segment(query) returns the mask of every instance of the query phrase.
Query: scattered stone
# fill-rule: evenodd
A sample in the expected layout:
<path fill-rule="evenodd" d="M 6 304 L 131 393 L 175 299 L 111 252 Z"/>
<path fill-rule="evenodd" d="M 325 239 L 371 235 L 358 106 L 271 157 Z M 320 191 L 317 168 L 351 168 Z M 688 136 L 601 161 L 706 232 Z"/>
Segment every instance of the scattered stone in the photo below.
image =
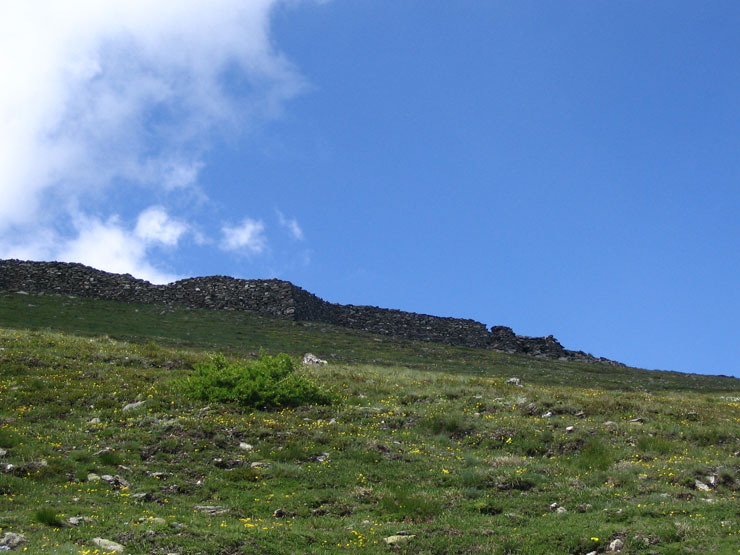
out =
<path fill-rule="evenodd" d="M 103 475 L 99 478 L 109 484 L 113 487 L 117 489 L 123 488 L 127 488 L 130 486 L 129 482 L 118 475 L 113 476 L 107 475 Z"/>
<path fill-rule="evenodd" d="M 167 523 L 165 519 L 158 517 L 141 517 L 140 519 L 139 517 L 139 522 L 143 523 L 147 523 L 161 525 L 166 525 Z"/>
<path fill-rule="evenodd" d="M 138 409 L 139 408 L 144 405 L 146 401 L 138 401 L 136 402 L 130 403 L 124 406 L 122 410 L 126 412 Z"/>
<path fill-rule="evenodd" d="M 612 552 L 612 553 L 621 551 L 624 546 L 624 542 L 620 539 L 618 538 L 610 542 L 610 543 L 607 549 L 607 552 Z"/>
<path fill-rule="evenodd" d="M 5 457 L 7 454 L 7 450 L 3 449 L 0 448 L 0 457 Z"/>
<path fill-rule="evenodd" d="M 107 551 L 119 552 L 123 552 L 125 548 L 124 546 L 120 544 L 110 540 L 97 537 L 92 540 L 92 543 L 98 547 Z"/>
<path fill-rule="evenodd" d="M 132 496 L 130 497 L 135 500 L 144 501 L 149 501 L 153 498 L 152 497 L 151 493 L 145 492 L 141 492 L 130 495 Z"/>
<path fill-rule="evenodd" d="M 581 504 L 577 506 L 576 510 L 580 513 L 584 513 L 589 511 L 593 509 L 593 505 L 587 503 L 585 504 Z"/>
<path fill-rule="evenodd" d="M 67 523 L 72 526 L 77 526 L 82 523 L 92 522 L 93 519 L 89 517 L 78 516 L 76 517 L 72 517 L 68 518 Z"/>
<path fill-rule="evenodd" d="M 286 516 L 286 512 L 283 509 L 279 508 L 273 512 L 273 517 L 278 518 L 282 518 Z"/>
<path fill-rule="evenodd" d="M 401 545 L 408 542 L 416 536 L 414 535 L 403 535 L 397 534 L 384 538 L 385 543 L 391 546 L 396 546 Z"/>
<path fill-rule="evenodd" d="M 645 419 L 641 417 L 636 417 L 638 418 L 631 419 L 629 422 L 633 424 L 643 424 L 645 421 Z"/>
<path fill-rule="evenodd" d="M 603 425 L 608 427 L 617 426 L 617 423 L 613 421 L 605 421 Z"/>
<path fill-rule="evenodd" d="M 213 458 L 213 464 L 218 468 L 230 470 L 238 467 L 243 465 L 246 462 L 242 459 L 233 459 Z"/>
<path fill-rule="evenodd" d="M 252 451 L 253 449 L 253 445 L 250 444 L 245 442 L 241 442 L 238 447 L 242 450 L 248 451 Z"/>
<path fill-rule="evenodd" d="M 568 512 L 566 508 L 564 507 L 559 507 L 556 509 L 556 513 L 560 514 L 564 514 Z"/>
<path fill-rule="evenodd" d="M 87 481 L 90 482 L 94 482 L 102 480 L 100 479 L 102 478 L 98 475 L 94 473 L 89 473 L 87 476 Z"/>
<path fill-rule="evenodd" d="M 551 411 L 549 410 L 542 414 L 542 418 L 549 418 L 555 415 L 554 414 L 552 411 Z"/>
<path fill-rule="evenodd" d="M 710 491 L 711 489 L 708 485 L 704 483 L 699 480 L 695 480 L 695 488 L 700 491 Z"/>
<path fill-rule="evenodd" d="M 110 447 L 106 447 L 104 448 L 99 450 L 93 453 L 92 455 L 96 457 L 111 451 L 111 449 Z"/>
<path fill-rule="evenodd" d="M 195 510 L 208 514 L 213 516 L 227 513 L 230 510 L 226 507 L 220 506 L 196 505 Z"/>
<path fill-rule="evenodd" d="M 90 425 L 96 425 L 101 423 L 101 422 L 100 418 L 96 417 L 93 418 L 88 421 L 89 426 Z"/>
<path fill-rule="evenodd" d="M 586 554 L 587 555 L 598 555 L 598 552 L 596 551 L 592 551 Z"/>
<path fill-rule="evenodd" d="M 251 468 L 266 468 L 264 469 L 270 468 L 271 465 L 269 463 L 261 462 L 252 462 L 250 465 Z"/>
<path fill-rule="evenodd" d="M 709 484 L 712 488 L 716 488 L 718 485 L 718 476 L 716 475 L 710 475 L 706 477 Z"/>
<path fill-rule="evenodd" d="M 168 478 L 170 474 L 163 472 L 147 472 L 148 475 L 158 480 L 162 480 Z"/>
<path fill-rule="evenodd" d="M 327 365 L 328 362 L 319 358 L 311 353 L 306 353 L 302 360 L 302 364 L 307 365 Z"/>
<path fill-rule="evenodd" d="M 554 511 L 559 508 L 559 504 L 555 502 L 556 503 L 552 503 L 549 507 L 550 511 Z"/>
<path fill-rule="evenodd" d="M 23 535 L 10 532 L 6 532 L 0 539 L 0 546 L 5 547 L 10 550 L 15 548 L 27 542 L 27 538 Z"/>
<path fill-rule="evenodd" d="M 575 417 L 581 418 L 585 418 L 585 414 L 581 409 L 574 414 Z"/>
<path fill-rule="evenodd" d="M 567 426 L 565 430 L 566 433 L 571 433 L 575 431 L 575 427 L 573 426 Z"/>
<path fill-rule="evenodd" d="M 521 382 L 520 378 L 516 377 L 511 377 L 504 382 L 508 385 L 521 386 Z"/>

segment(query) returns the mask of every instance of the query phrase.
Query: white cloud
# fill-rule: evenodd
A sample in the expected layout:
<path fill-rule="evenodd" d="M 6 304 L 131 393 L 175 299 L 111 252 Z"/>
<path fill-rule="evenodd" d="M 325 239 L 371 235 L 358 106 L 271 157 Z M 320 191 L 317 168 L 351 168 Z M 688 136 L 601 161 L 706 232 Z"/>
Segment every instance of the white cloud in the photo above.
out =
<path fill-rule="evenodd" d="M 33 252 L 52 252 L 70 238 L 62 231 L 83 205 L 98 214 L 112 213 L 105 201 L 113 187 L 131 189 L 139 203 L 161 192 L 173 193 L 196 186 L 203 166 L 203 156 L 216 133 L 242 133 L 254 119 L 279 115 L 282 103 L 302 90 L 304 81 L 273 46 L 269 34 L 270 13 L 281 0 L 106 0 L 28 0 L 3 3 L 0 25 L 0 173 L 0 251 L 11 252 L 12 242 L 33 245 Z M 114 220 L 91 220 L 113 240 L 119 237 L 113 232 L 121 226 Z M 251 88 L 237 90 L 227 85 L 225 77 L 236 75 Z M 121 260 L 133 263 L 139 258 L 123 255 Z"/>
<path fill-rule="evenodd" d="M 181 222 L 171 219 L 166 212 L 161 206 L 153 206 L 142 212 L 139 216 L 135 230 L 136 236 L 146 242 L 153 243 L 158 242 L 170 246 L 176 246 L 183 233 L 187 230 L 187 226 Z"/>
<path fill-rule="evenodd" d="M 281 211 L 277 210 L 277 213 L 280 225 L 288 230 L 295 239 L 301 241 L 305 238 L 302 230 L 295 218 L 287 219 Z"/>
<path fill-rule="evenodd" d="M 76 223 L 78 233 L 77 237 L 67 241 L 55 254 L 55 259 L 70 262 L 79 262 L 101 270 L 117 273 L 130 273 L 136 277 L 155 283 L 166 283 L 176 280 L 177 276 L 160 270 L 147 261 L 147 250 L 156 240 L 149 237 L 142 237 L 139 233 L 139 226 L 133 231 L 126 229 L 121 223 L 118 217 L 111 217 L 106 222 L 93 218 L 81 217 Z"/>
<path fill-rule="evenodd" d="M 264 224 L 260 221 L 245 218 L 240 225 L 234 226 L 224 225 L 222 228 L 223 238 L 220 246 L 223 250 L 230 251 L 239 251 L 246 252 L 250 254 L 260 254 L 266 249 L 267 243 L 264 233 Z"/>

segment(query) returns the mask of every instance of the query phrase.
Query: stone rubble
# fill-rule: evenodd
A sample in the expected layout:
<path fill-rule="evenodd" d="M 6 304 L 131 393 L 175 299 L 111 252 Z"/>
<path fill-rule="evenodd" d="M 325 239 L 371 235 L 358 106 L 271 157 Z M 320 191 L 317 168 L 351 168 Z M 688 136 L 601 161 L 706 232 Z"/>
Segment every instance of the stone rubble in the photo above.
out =
<path fill-rule="evenodd" d="M 489 330 L 486 325 L 473 320 L 433 316 L 371 306 L 342 305 L 328 302 L 284 280 L 245 280 L 222 276 L 188 278 L 165 285 L 155 285 L 127 274 L 121 275 L 101 271 L 76 263 L 0 260 L 0 290 L 25 294 L 54 294 L 169 306 L 247 311 L 295 321 L 325 323 L 395 337 L 460 346 L 488 349 L 560 360 L 590 362 L 617 365 L 622 364 L 579 351 L 566 350 L 552 335 L 545 337 L 528 337 L 515 334 L 510 327 L 494 326 Z"/>

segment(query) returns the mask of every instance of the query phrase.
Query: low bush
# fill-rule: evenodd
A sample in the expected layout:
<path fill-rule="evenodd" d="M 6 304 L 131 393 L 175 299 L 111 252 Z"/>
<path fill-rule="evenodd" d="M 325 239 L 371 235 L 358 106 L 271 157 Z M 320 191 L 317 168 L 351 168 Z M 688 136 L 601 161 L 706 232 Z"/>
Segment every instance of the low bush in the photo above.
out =
<path fill-rule="evenodd" d="M 297 372 L 296 363 L 289 355 L 282 353 L 275 356 L 261 355 L 259 359 L 249 364 L 239 364 L 230 362 L 221 354 L 214 355 L 209 361 L 196 365 L 194 374 L 180 383 L 186 395 L 196 400 L 207 402 L 233 403 L 246 408 L 262 408 L 269 409 L 313 405 L 332 404 L 336 397 Z"/>

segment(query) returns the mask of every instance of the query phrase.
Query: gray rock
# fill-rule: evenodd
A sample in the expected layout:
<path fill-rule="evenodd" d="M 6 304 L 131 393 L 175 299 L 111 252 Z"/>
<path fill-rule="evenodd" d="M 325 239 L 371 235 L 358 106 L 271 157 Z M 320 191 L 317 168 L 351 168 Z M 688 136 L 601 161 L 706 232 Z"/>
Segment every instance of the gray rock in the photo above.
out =
<path fill-rule="evenodd" d="M 219 515 L 227 513 L 230 510 L 226 507 L 220 506 L 197 505 L 193 508 L 198 511 L 211 515 Z"/>
<path fill-rule="evenodd" d="M 97 537 L 92 539 L 92 543 L 98 547 L 107 551 L 119 552 L 123 552 L 126 548 L 124 546 L 118 543 L 104 538 Z"/>
<path fill-rule="evenodd" d="M 575 427 L 573 426 L 567 426 L 565 430 L 566 433 L 571 433 L 575 431 Z"/>
<path fill-rule="evenodd" d="M 521 382 L 520 378 L 516 377 L 511 377 L 505 381 L 505 384 L 509 385 L 520 386 Z"/>
<path fill-rule="evenodd" d="M 245 442 L 241 442 L 238 447 L 242 450 L 247 451 L 252 451 L 253 449 L 253 445 L 250 444 Z"/>
<path fill-rule="evenodd" d="M 7 450 L 5 449 L 1 449 L 0 447 L 0 457 L 5 457 L 7 454 Z"/>
<path fill-rule="evenodd" d="M 9 550 L 14 549 L 27 542 L 27 538 L 23 535 L 10 532 L 6 532 L 0 539 L 0 546 L 8 548 Z"/>
<path fill-rule="evenodd" d="M 98 475 L 94 473 L 89 473 L 87 476 L 87 481 L 90 482 L 100 481 L 101 479 L 102 478 Z"/>
<path fill-rule="evenodd" d="M 607 549 L 607 552 L 618 552 L 622 550 L 624 546 L 624 542 L 620 539 L 618 538 L 610 542 L 610 543 Z"/>
<path fill-rule="evenodd" d="M 108 483 L 116 489 L 121 488 L 126 488 L 130 486 L 129 482 L 118 475 L 113 476 L 107 475 L 102 475 L 99 479 Z"/>
<path fill-rule="evenodd" d="M 122 410 L 126 412 L 138 409 L 139 408 L 144 405 L 146 401 L 138 401 L 136 402 L 130 403 L 124 406 Z"/>

